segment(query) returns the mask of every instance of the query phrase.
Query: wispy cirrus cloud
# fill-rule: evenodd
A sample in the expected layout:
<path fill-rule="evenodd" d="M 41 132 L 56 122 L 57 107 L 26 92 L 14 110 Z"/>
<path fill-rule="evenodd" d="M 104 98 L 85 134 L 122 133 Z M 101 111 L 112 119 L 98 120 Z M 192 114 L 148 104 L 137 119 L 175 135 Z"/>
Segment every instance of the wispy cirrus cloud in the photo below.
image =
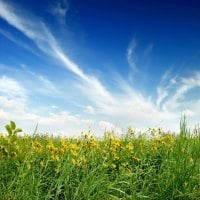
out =
<path fill-rule="evenodd" d="M 129 65 L 133 71 L 136 71 L 137 70 L 136 61 L 136 57 L 135 53 L 136 43 L 135 39 L 132 39 L 127 49 L 127 60 Z"/>
<path fill-rule="evenodd" d="M 19 15 L 17 9 L 1 1 L 0 2 L 0 16 L 10 24 L 20 31 L 29 38 L 35 42 L 39 49 L 58 60 L 63 64 L 62 66 L 66 68 L 75 74 L 83 80 L 87 86 L 89 86 L 90 90 L 98 91 L 99 95 L 103 99 L 112 99 L 111 95 L 108 93 L 104 86 L 100 83 L 98 79 L 92 76 L 85 74 L 80 67 L 69 58 L 62 50 L 58 45 L 56 40 L 43 22 L 34 18 L 31 20 L 24 18 L 23 15 Z M 23 14 L 23 10 L 19 13 Z M 9 14 L 12 13 L 12 15 Z"/>
<path fill-rule="evenodd" d="M 25 72 L 27 72 L 31 74 L 37 81 L 34 82 L 40 83 L 39 84 L 36 89 L 37 91 L 38 92 L 46 95 L 50 95 L 54 94 L 55 95 L 59 95 L 60 93 L 59 88 L 51 81 L 46 77 L 43 75 L 34 73 L 34 72 L 29 71 L 25 70 Z M 35 85 L 37 85 L 36 83 Z"/>
<path fill-rule="evenodd" d="M 178 86 L 177 87 L 175 92 L 168 101 L 165 102 L 163 106 L 166 109 L 176 109 L 180 107 L 181 106 L 183 106 L 185 97 L 186 97 L 187 93 L 193 89 L 198 88 L 200 88 L 200 72 L 197 72 L 191 76 L 187 78 L 184 77 L 180 78 L 180 81 Z"/>
<path fill-rule="evenodd" d="M 33 49 L 29 47 L 31 46 L 29 46 L 25 43 L 17 39 L 13 36 L 14 35 L 9 32 L 2 29 L 0 29 L 0 34 L 2 35 L 11 41 L 15 43 L 19 46 L 25 49 L 26 50 L 30 51 L 30 52 L 35 54 L 37 55 L 39 54 L 36 54 L 36 52 L 32 50 Z"/>
<path fill-rule="evenodd" d="M 60 23 L 65 23 L 65 19 L 69 6 L 69 4 L 67 0 L 59 0 L 55 2 L 54 2 L 50 5 L 48 10 L 51 14 L 57 18 Z"/>
<path fill-rule="evenodd" d="M 167 70 L 163 75 L 161 78 L 160 82 L 157 88 L 157 97 L 156 104 L 157 106 L 161 106 L 164 100 L 169 96 L 170 96 L 170 91 L 174 89 L 177 83 L 177 76 L 173 77 L 172 76 L 170 70 Z"/>

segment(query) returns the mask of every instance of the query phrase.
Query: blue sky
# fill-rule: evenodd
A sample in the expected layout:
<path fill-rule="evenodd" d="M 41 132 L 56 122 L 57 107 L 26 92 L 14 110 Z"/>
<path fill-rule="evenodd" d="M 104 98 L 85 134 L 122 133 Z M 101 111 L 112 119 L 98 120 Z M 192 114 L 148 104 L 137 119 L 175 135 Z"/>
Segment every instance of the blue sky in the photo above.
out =
<path fill-rule="evenodd" d="M 200 112 L 200 3 L 196 0 L 141 1 L 127 0 L 108 1 L 104 0 L 44 0 L 40 1 L 10 0 L 0 0 L 0 129 L 10 120 L 13 120 L 27 132 L 31 132 L 38 123 L 40 132 L 67 136 L 80 135 L 81 131 L 87 131 L 91 129 L 96 135 L 102 135 L 105 130 L 114 130 L 119 133 L 125 131 L 127 127 L 131 126 L 137 130 L 146 130 L 150 127 L 162 127 L 166 130 L 178 131 L 181 114 L 186 114 L 189 126 L 193 126 L 199 123 Z"/>

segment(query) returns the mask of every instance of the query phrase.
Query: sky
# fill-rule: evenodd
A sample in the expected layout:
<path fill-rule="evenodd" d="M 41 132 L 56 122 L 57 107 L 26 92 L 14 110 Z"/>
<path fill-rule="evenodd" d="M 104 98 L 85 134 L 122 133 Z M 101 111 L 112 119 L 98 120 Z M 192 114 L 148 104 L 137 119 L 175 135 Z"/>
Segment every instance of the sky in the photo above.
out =
<path fill-rule="evenodd" d="M 32 134 L 38 123 L 38 132 L 62 136 L 79 136 L 82 131 L 86 132 L 90 129 L 96 136 L 102 136 L 105 131 L 114 131 L 118 134 L 124 134 L 129 126 L 138 131 L 147 131 L 149 127 L 161 127 L 166 131 L 178 131 L 181 115 L 186 114 L 188 126 L 192 128 L 199 123 L 200 115 L 200 2 L 196 0 L 169 0 L 163 1 L 155 0 L 64 0 L 0 0 L 0 130 L 4 130 L 4 125 L 12 120 L 27 133 Z"/>

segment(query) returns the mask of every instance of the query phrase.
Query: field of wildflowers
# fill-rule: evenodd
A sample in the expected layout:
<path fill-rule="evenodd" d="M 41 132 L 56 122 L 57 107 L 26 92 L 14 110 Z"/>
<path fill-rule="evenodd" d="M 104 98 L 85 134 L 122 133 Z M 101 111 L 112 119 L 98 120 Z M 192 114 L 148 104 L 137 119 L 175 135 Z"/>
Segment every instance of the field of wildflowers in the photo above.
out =
<path fill-rule="evenodd" d="M 15 123 L 11 121 L 6 127 L 7 135 L 3 134 L 0 135 L 0 199 L 5 200 L 15 200 L 50 199 L 85 200 L 89 199 L 93 200 L 142 199 L 158 199 L 162 200 L 171 199 L 200 199 L 200 130 L 196 129 L 191 133 L 188 132 L 183 121 L 179 135 L 163 132 L 161 128 L 155 129 L 149 129 L 150 138 L 144 135 L 136 136 L 134 130 L 130 128 L 124 136 L 115 138 L 114 133 L 105 133 L 104 138 L 95 138 L 91 133 L 83 133 L 81 137 L 77 138 L 57 138 L 44 135 L 35 134 L 31 136 L 17 136 L 23 130 L 16 128 Z"/>

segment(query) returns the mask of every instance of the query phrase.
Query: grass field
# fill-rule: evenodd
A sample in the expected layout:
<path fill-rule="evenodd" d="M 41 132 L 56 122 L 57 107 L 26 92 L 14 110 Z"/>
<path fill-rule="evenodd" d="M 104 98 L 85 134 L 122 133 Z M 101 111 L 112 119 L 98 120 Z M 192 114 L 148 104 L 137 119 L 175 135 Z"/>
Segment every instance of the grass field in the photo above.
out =
<path fill-rule="evenodd" d="M 182 121 L 180 134 L 175 136 L 174 134 L 164 132 L 160 129 L 149 129 L 150 138 L 144 135 L 136 136 L 134 131 L 131 127 L 123 137 L 115 137 L 113 133 L 105 133 L 104 138 L 96 138 L 89 133 L 83 133 L 81 137 L 77 138 L 55 138 L 43 135 L 34 134 L 33 136 L 17 136 L 21 130 L 16 128 L 15 124 L 13 121 L 5 127 L 9 136 L 0 135 L 0 199 L 5 200 L 41 200 L 46 199 L 89 200 L 146 199 L 158 200 L 177 199 L 200 199 L 200 130 L 198 129 L 191 133 L 188 132 L 185 125 L 185 121 Z"/>

